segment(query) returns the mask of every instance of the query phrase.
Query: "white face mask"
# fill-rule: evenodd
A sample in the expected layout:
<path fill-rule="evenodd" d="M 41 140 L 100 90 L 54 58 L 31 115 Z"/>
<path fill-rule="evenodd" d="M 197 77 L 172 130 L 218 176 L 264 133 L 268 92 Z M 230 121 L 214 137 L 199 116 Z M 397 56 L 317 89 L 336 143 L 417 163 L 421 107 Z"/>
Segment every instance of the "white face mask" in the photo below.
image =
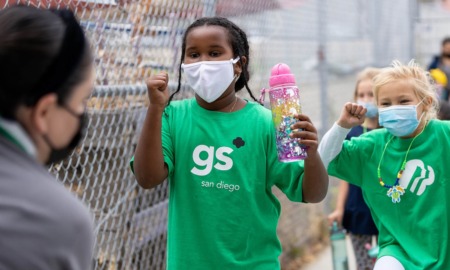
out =
<path fill-rule="evenodd" d="M 240 59 L 238 58 L 222 61 L 204 61 L 191 64 L 182 64 L 181 66 L 186 76 L 188 85 L 204 100 L 209 103 L 213 102 L 219 98 L 237 77 L 234 73 L 233 65 Z"/>

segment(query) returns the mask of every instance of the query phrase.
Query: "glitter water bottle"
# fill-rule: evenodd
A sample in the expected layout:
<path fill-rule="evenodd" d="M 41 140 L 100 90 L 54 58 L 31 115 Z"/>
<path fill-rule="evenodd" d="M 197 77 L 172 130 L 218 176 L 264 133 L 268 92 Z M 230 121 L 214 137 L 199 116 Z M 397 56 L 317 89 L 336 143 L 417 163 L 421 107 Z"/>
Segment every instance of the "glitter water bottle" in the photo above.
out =
<path fill-rule="evenodd" d="M 263 89 L 261 99 L 263 103 L 265 91 L 269 93 L 272 116 L 276 131 L 276 144 L 278 155 L 278 159 L 282 162 L 291 162 L 301 160 L 307 158 L 306 148 L 298 142 L 298 138 L 292 138 L 289 136 L 292 131 L 290 126 L 298 121 L 293 115 L 301 113 L 299 90 L 296 84 L 294 75 L 292 74 L 288 65 L 281 63 L 279 63 L 272 68 L 269 82 L 270 88 L 269 90 Z"/>

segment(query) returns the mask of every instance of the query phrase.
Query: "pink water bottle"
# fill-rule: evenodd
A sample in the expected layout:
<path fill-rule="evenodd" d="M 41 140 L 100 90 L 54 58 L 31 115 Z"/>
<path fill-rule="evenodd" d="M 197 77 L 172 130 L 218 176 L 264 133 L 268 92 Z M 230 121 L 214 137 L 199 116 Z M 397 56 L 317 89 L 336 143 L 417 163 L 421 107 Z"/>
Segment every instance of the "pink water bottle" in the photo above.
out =
<path fill-rule="evenodd" d="M 301 113 L 299 90 L 296 84 L 294 75 L 292 74 L 288 65 L 281 63 L 279 63 L 272 68 L 269 82 L 270 88 L 269 90 L 263 89 L 261 99 L 263 103 L 265 91 L 269 93 L 272 116 L 276 131 L 276 144 L 278 155 L 278 159 L 282 162 L 292 162 L 304 159 L 307 157 L 306 148 L 298 142 L 298 139 L 289 137 L 289 135 L 292 131 L 290 126 L 298 121 L 293 115 Z"/>

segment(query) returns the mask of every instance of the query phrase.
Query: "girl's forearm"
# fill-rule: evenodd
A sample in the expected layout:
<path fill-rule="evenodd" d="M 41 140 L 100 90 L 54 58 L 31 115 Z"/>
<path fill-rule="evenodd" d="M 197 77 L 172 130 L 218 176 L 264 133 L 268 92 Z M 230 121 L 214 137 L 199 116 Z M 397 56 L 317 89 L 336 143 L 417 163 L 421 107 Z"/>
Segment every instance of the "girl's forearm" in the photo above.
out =
<path fill-rule="evenodd" d="M 318 151 L 325 167 L 328 168 L 329 163 L 339 154 L 342 148 L 342 145 L 344 141 L 346 136 L 350 130 L 342 127 L 335 123 L 332 127 L 324 136 L 319 144 Z"/>
<path fill-rule="evenodd" d="M 322 201 L 325 197 L 328 189 L 329 179 L 327 172 L 317 151 L 316 153 L 311 153 L 305 161 L 304 175 L 302 187 L 303 189 L 303 201 L 311 203 L 316 203 Z"/>
<path fill-rule="evenodd" d="M 162 147 L 161 133 L 162 123 L 162 114 L 164 110 L 150 105 L 148 109 L 139 140 L 136 148 L 134 160 L 134 170 L 137 181 L 144 188 L 152 188 L 162 183 L 167 178 L 168 172 L 167 165 L 165 165 Z"/>

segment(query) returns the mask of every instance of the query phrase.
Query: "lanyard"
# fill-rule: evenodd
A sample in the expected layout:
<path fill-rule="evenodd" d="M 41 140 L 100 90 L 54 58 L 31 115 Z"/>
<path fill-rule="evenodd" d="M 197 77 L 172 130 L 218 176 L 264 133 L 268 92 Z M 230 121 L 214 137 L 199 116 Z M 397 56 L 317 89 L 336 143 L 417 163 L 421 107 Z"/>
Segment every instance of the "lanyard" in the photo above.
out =
<path fill-rule="evenodd" d="M 0 136 L 1 136 L 5 138 L 17 146 L 22 150 L 25 152 L 26 152 L 26 150 L 24 146 L 12 135 L 6 130 L 2 127 L 0 125 Z"/>

